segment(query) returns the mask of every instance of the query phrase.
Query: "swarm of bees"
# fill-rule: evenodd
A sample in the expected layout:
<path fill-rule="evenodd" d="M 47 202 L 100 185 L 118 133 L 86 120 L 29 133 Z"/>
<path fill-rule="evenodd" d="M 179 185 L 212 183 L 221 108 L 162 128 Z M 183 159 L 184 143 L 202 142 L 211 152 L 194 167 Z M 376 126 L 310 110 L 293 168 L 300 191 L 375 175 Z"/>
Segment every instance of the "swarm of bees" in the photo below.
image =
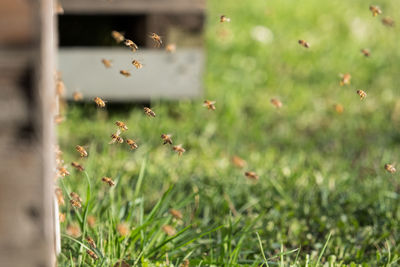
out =
<path fill-rule="evenodd" d="M 298 43 L 302 46 L 306 48 L 309 48 L 310 47 L 309 43 L 304 40 L 298 40 Z"/>
<path fill-rule="evenodd" d="M 384 167 L 387 172 L 391 173 L 395 173 L 396 171 L 396 169 L 393 165 L 389 164 L 385 164 Z"/>
<path fill-rule="evenodd" d="M 115 183 L 111 178 L 107 177 L 102 177 L 102 181 L 107 184 L 111 187 L 115 185 Z"/>
<path fill-rule="evenodd" d="M 361 100 L 365 99 L 367 96 L 366 92 L 365 92 L 362 90 L 357 90 L 356 92 L 360 97 Z"/>

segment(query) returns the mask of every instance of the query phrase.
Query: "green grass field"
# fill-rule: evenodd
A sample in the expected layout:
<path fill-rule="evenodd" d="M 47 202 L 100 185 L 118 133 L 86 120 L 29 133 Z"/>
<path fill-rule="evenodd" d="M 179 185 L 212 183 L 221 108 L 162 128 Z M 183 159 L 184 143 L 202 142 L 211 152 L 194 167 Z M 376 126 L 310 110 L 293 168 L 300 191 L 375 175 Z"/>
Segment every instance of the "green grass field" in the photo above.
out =
<path fill-rule="evenodd" d="M 188 258 L 191 266 L 359 266 L 387 266 L 400 264 L 400 183 L 398 173 L 390 174 L 382 167 L 388 162 L 400 168 L 400 71 L 399 27 L 385 27 L 380 20 L 387 15 L 400 22 L 400 5 L 397 1 L 376 0 L 384 13 L 374 18 L 369 10 L 369 3 L 362 0 L 342 1 L 295 0 L 267 1 L 209 0 L 206 33 L 207 64 L 204 81 L 205 91 L 204 99 L 180 101 L 152 100 L 151 107 L 157 114 L 156 118 L 145 117 L 142 107 L 127 106 L 114 110 L 98 110 L 93 102 L 82 105 L 71 103 L 66 112 L 67 120 L 58 127 L 59 142 L 71 175 L 59 181 L 67 203 L 60 208 L 67 218 L 61 225 L 62 237 L 62 252 L 58 258 L 59 266 L 112 266 L 121 259 L 131 266 L 179 266 Z M 131 151 L 126 144 L 108 144 L 116 120 L 125 121 L 130 129 L 122 136 L 138 140 L 139 149 Z M 166 145 L 162 146 L 161 133 L 172 133 L 174 144 L 182 144 L 187 151 L 180 157 Z M 74 209 L 69 203 L 67 194 L 73 190 L 83 198 L 81 209 Z M 85 250 L 90 247 L 85 238 L 89 234 L 97 244 L 97 260 L 91 259 Z M 339 86 L 339 73 L 352 74 L 351 85 Z M 75 149 L 76 144 L 88 146 L 88 158 L 81 159 Z M 201 105 L 205 99 L 217 100 L 215 112 L 209 111 Z M 244 168 L 235 167 L 230 159 L 236 155 L 247 161 Z M 255 171 L 259 176 L 257 183 L 244 178 L 244 171 Z M 182 211 L 183 220 L 174 219 L 167 211 L 172 208 Z M 70 161 L 78 161 L 87 169 L 79 173 L 70 166 Z M 176 228 L 176 235 L 169 236 L 161 229 L 165 224 Z M 112 177 L 117 185 L 111 188 L 100 180 L 104 176 Z M 274 97 L 283 101 L 282 109 L 276 109 L 269 101 Z M 297 42 L 300 38 L 310 42 L 310 49 L 302 48 Z M 357 88 L 363 90 L 369 95 L 362 102 L 356 92 Z M 219 23 L 221 13 L 231 18 L 231 23 Z M 370 48 L 371 55 L 368 59 L 360 53 L 361 48 Z M 335 103 L 343 105 L 344 111 L 339 115 L 333 107 Z M 71 236 L 71 226 L 79 227 L 81 235 Z M 96 223 L 90 227 L 87 221 L 88 215 L 96 218 Z M 124 234 L 121 225 L 127 228 Z"/>

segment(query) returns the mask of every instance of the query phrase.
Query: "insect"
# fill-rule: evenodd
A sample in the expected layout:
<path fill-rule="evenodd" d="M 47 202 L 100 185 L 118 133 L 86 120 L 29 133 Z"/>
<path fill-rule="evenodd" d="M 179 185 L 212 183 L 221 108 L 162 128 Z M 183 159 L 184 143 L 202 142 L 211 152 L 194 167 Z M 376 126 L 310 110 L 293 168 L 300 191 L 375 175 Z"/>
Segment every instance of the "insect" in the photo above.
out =
<path fill-rule="evenodd" d="M 221 15 L 220 17 L 220 21 L 221 23 L 226 22 L 230 22 L 230 18 L 226 17 L 225 15 Z"/>
<path fill-rule="evenodd" d="M 128 128 L 124 122 L 120 121 L 116 121 L 115 124 L 123 131 L 129 130 L 128 129 Z"/>
<path fill-rule="evenodd" d="M 361 52 L 365 57 L 369 57 L 371 55 L 369 50 L 367 49 L 362 49 Z"/>
<path fill-rule="evenodd" d="M 282 107 L 282 102 L 279 100 L 275 98 L 272 98 L 270 101 L 272 105 L 274 105 L 277 109 L 278 107 L 278 109 Z"/>
<path fill-rule="evenodd" d="M 127 39 L 125 40 L 125 44 L 128 48 L 129 46 L 133 52 L 136 52 L 138 50 L 138 46 L 131 40 Z"/>
<path fill-rule="evenodd" d="M 65 119 L 65 117 L 59 114 L 57 115 L 55 115 L 54 120 L 55 123 L 58 124 L 62 123 Z"/>
<path fill-rule="evenodd" d="M 381 9 L 377 6 L 375 6 L 371 5 L 369 8 L 372 13 L 374 17 L 382 13 Z"/>
<path fill-rule="evenodd" d="M 78 152 L 79 152 L 81 157 L 87 157 L 88 155 L 88 154 L 84 147 L 80 146 L 81 145 L 76 145 L 76 147 L 75 147 Z"/>
<path fill-rule="evenodd" d="M 71 166 L 72 166 L 78 170 L 80 171 L 84 171 L 84 167 L 78 163 L 76 162 L 71 162 Z"/>
<path fill-rule="evenodd" d="M 165 144 L 169 144 L 172 145 L 172 142 L 173 144 L 171 137 L 173 136 L 169 134 L 162 134 L 161 137 L 163 141 L 164 146 Z"/>
<path fill-rule="evenodd" d="M 181 143 L 180 145 L 173 146 L 173 147 L 172 149 L 178 153 L 178 156 L 181 156 L 185 151 L 186 150 L 182 147 Z"/>
<path fill-rule="evenodd" d="M 346 74 L 340 74 L 341 79 L 340 81 L 340 85 L 342 86 L 350 84 L 351 79 L 351 75 L 348 73 L 344 73 Z"/>
<path fill-rule="evenodd" d="M 233 156 L 232 159 L 232 163 L 236 166 L 240 168 L 243 168 L 245 166 L 246 162 L 245 160 L 237 156 Z"/>
<path fill-rule="evenodd" d="M 394 27 L 395 22 L 394 21 L 393 19 L 389 17 L 386 17 L 382 19 L 382 23 L 386 26 L 390 27 Z"/>
<path fill-rule="evenodd" d="M 105 183 L 107 183 L 110 187 L 115 185 L 115 183 L 111 178 L 107 177 L 102 177 L 102 181 Z"/>
<path fill-rule="evenodd" d="M 140 69 L 144 66 L 137 60 L 133 60 L 132 63 L 136 68 L 136 69 Z"/>
<path fill-rule="evenodd" d="M 122 236 L 127 236 L 129 233 L 129 228 L 126 223 L 121 223 L 117 225 L 117 229 L 118 233 Z"/>
<path fill-rule="evenodd" d="M 307 48 L 309 48 L 310 44 L 309 46 L 309 43 L 304 40 L 299 40 L 298 43 L 304 47 Z"/>
<path fill-rule="evenodd" d="M 129 71 L 125 70 L 120 70 L 120 74 L 126 77 L 130 77 L 131 75 L 131 73 Z"/>
<path fill-rule="evenodd" d="M 118 44 L 124 41 L 125 37 L 124 39 L 123 33 L 122 35 L 120 32 L 114 30 L 114 31 L 111 32 L 112 37 L 113 37 Z"/>
<path fill-rule="evenodd" d="M 98 107 L 103 108 L 106 106 L 105 101 L 100 98 L 101 97 L 96 97 L 92 100 L 97 104 Z"/>
<path fill-rule="evenodd" d="M 189 259 L 185 259 L 181 265 L 181 267 L 189 267 L 190 266 L 190 262 Z"/>
<path fill-rule="evenodd" d="M 149 37 L 153 39 L 155 43 L 155 47 L 160 47 L 162 44 L 162 40 L 160 36 L 159 35 L 155 33 L 151 33 L 151 35 Z"/>
<path fill-rule="evenodd" d="M 74 199 L 71 199 L 70 202 L 71 205 L 77 208 L 81 208 L 81 203 L 78 201 Z"/>
<path fill-rule="evenodd" d="M 343 113 L 344 109 L 342 105 L 340 104 L 335 104 L 334 107 L 335 111 L 339 114 Z"/>
<path fill-rule="evenodd" d="M 174 209 L 170 209 L 169 212 L 175 219 L 182 220 L 183 216 L 181 212 L 178 210 Z"/>
<path fill-rule="evenodd" d="M 94 226 L 96 222 L 96 218 L 94 216 L 90 215 L 87 217 L 88 226 L 89 225 L 90 227 L 94 227 Z"/>
<path fill-rule="evenodd" d="M 87 236 L 86 239 L 88 243 L 89 243 L 92 248 L 96 248 L 96 245 L 93 239 L 89 236 Z"/>
<path fill-rule="evenodd" d="M 245 171 L 245 176 L 250 179 L 254 180 L 258 180 L 259 178 L 259 177 L 255 172 L 251 171 L 247 171 L 246 173 Z"/>
<path fill-rule="evenodd" d="M 74 101 L 80 101 L 84 98 L 83 97 L 82 93 L 76 91 L 73 93 L 73 97 Z"/>
<path fill-rule="evenodd" d="M 78 194 L 74 192 L 71 192 L 70 195 L 71 198 L 81 203 L 82 201 L 82 200 Z"/>
<path fill-rule="evenodd" d="M 63 196 L 62 191 L 61 189 L 57 187 L 55 190 L 55 192 L 57 199 L 58 205 L 61 206 L 65 204 L 65 201 Z"/>
<path fill-rule="evenodd" d="M 65 91 L 65 85 L 61 79 L 58 79 L 56 82 L 56 93 L 59 97 L 60 96 L 64 95 Z"/>
<path fill-rule="evenodd" d="M 120 144 L 123 143 L 123 139 L 120 135 L 121 131 L 120 133 L 120 130 L 117 130 L 117 132 L 112 134 L 111 137 L 112 139 L 109 143 L 109 144 L 120 143 Z"/>
<path fill-rule="evenodd" d="M 67 234 L 74 237 L 79 237 L 81 234 L 79 226 L 75 225 L 68 225 L 67 229 L 66 230 Z"/>
<path fill-rule="evenodd" d="M 216 109 L 215 105 L 216 101 L 213 101 L 205 100 L 203 104 L 203 106 L 207 107 L 209 110 L 214 110 Z"/>
<path fill-rule="evenodd" d="M 366 91 L 365 93 L 363 90 L 357 90 L 357 94 L 359 95 L 361 100 L 362 100 L 367 97 Z"/>
<path fill-rule="evenodd" d="M 168 44 L 165 49 L 166 51 L 170 53 L 174 53 L 176 50 L 176 45 L 174 44 Z"/>
<path fill-rule="evenodd" d="M 385 164 L 384 166 L 385 170 L 389 172 L 390 173 L 394 173 L 396 172 L 396 168 L 392 165 L 390 164 Z"/>
<path fill-rule="evenodd" d="M 98 258 L 98 256 L 92 251 L 88 249 L 86 251 L 87 253 L 92 259 L 97 260 Z"/>
<path fill-rule="evenodd" d="M 65 222 L 65 220 L 66 216 L 65 218 L 65 213 L 63 213 L 59 212 L 59 220 L 61 223 Z"/>
<path fill-rule="evenodd" d="M 147 116 L 152 117 L 156 117 L 156 115 L 150 108 L 146 107 L 144 107 L 144 111 Z"/>
<path fill-rule="evenodd" d="M 165 225 L 161 227 L 163 228 L 162 229 L 168 236 L 172 236 L 176 235 L 176 231 L 175 228 L 170 225 Z"/>
<path fill-rule="evenodd" d="M 130 146 L 131 150 L 137 149 L 138 147 L 137 143 L 133 140 L 131 139 L 126 139 L 126 143 Z"/>
<path fill-rule="evenodd" d="M 58 167 L 58 172 L 59 170 L 58 174 L 63 177 L 68 176 L 70 175 L 69 171 L 65 168 L 63 167 Z"/>
<path fill-rule="evenodd" d="M 106 68 L 111 68 L 112 66 L 111 60 L 103 59 L 101 61 Z"/>

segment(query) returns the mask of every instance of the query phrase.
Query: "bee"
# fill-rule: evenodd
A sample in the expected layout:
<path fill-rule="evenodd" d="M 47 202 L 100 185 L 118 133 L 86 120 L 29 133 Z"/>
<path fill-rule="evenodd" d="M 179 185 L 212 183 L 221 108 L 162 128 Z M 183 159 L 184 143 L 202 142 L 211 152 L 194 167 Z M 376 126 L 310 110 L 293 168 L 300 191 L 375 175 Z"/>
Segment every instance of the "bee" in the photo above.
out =
<path fill-rule="evenodd" d="M 369 57 L 371 55 L 369 50 L 367 49 L 362 49 L 361 52 L 365 57 Z"/>
<path fill-rule="evenodd" d="M 102 177 L 102 181 L 110 186 L 110 187 L 115 185 L 115 183 L 111 178 L 107 177 Z"/>
<path fill-rule="evenodd" d="M 162 229 L 168 236 L 172 236 L 176 235 L 176 229 L 170 225 L 164 225 L 163 227 L 162 225 Z"/>
<path fill-rule="evenodd" d="M 113 37 L 118 44 L 124 41 L 125 37 L 119 32 L 114 30 L 114 31 L 111 32 L 112 37 Z"/>
<path fill-rule="evenodd" d="M 94 227 L 94 226 L 96 222 L 96 218 L 94 216 L 90 215 L 87 217 L 88 226 L 89 225 L 90 227 Z"/>
<path fill-rule="evenodd" d="M 109 143 L 109 144 L 120 143 L 120 144 L 123 143 L 123 139 L 120 135 L 120 130 L 117 130 L 117 132 L 112 134 L 111 136 L 112 140 Z"/>
<path fill-rule="evenodd" d="M 207 107 L 209 110 L 214 110 L 216 109 L 215 105 L 216 101 L 213 101 L 205 100 L 203 104 L 203 106 Z"/>
<path fill-rule="evenodd" d="M 66 230 L 67 234 L 71 236 L 76 237 L 76 238 L 80 236 L 81 234 L 79 226 L 75 225 L 68 225 Z"/>
<path fill-rule="evenodd" d="M 272 105 L 274 105 L 277 109 L 278 107 L 278 109 L 282 107 L 282 102 L 279 100 L 275 98 L 272 98 L 270 101 Z"/>
<path fill-rule="evenodd" d="M 247 171 L 246 173 L 245 171 L 245 176 L 250 179 L 253 180 L 258 180 L 259 178 L 259 177 L 255 172 L 251 171 Z"/>
<path fill-rule="evenodd" d="M 309 43 L 304 40 L 299 40 L 298 43 L 304 47 L 307 48 L 309 48 L 310 44 L 309 46 Z"/>
<path fill-rule="evenodd" d="M 377 6 L 375 6 L 371 5 L 369 8 L 372 13 L 374 17 L 382 13 L 381 9 Z"/>
<path fill-rule="evenodd" d="M 76 101 L 80 101 L 84 98 L 83 97 L 82 93 L 76 91 L 73 93 L 73 97 L 74 101 L 78 102 Z"/>
<path fill-rule="evenodd" d="M 130 77 L 131 75 L 131 73 L 129 71 L 125 70 L 120 70 L 120 74 L 126 77 Z"/>
<path fill-rule="evenodd" d="M 160 36 L 159 35 L 155 33 L 151 33 L 151 35 L 149 37 L 153 39 L 155 43 L 155 47 L 159 48 L 162 44 L 162 40 Z"/>
<path fill-rule="evenodd" d="M 125 44 L 128 48 L 129 46 L 133 52 L 136 52 L 138 50 L 138 46 L 131 40 L 127 39 L 125 40 Z"/>
<path fill-rule="evenodd" d="M 126 143 L 130 146 L 131 150 L 137 149 L 138 147 L 137 143 L 133 140 L 131 139 L 126 139 Z"/>
<path fill-rule="evenodd" d="M 156 117 L 156 115 L 150 108 L 146 107 L 144 107 L 144 111 L 147 116 L 152 117 Z"/>
<path fill-rule="evenodd" d="M 351 79 L 351 75 L 348 73 L 344 73 L 346 74 L 340 74 L 341 77 L 340 84 L 342 86 L 350 84 Z"/>
<path fill-rule="evenodd" d="M 65 92 L 65 86 L 64 82 L 60 79 L 59 78 L 56 82 L 56 94 L 59 96 L 63 96 Z"/>
<path fill-rule="evenodd" d="M 118 233 L 122 236 L 127 236 L 129 233 L 129 228 L 126 223 L 121 223 L 117 225 L 117 229 Z"/>
<path fill-rule="evenodd" d="M 59 114 L 60 115 L 55 115 L 54 119 L 54 123 L 58 124 L 62 123 L 65 119 L 65 117 Z"/>
<path fill-rule="evenodd" d="M 390 164 L 385 164 L 384 166 L 385 170 L 389 172 L 390 173 L 394 173 L 396 172 L 396 168 L 392 165 Z"/>
<path fill-rule="evenodd" d="M 190 262 L 189 259 L 185 259 L 181 265 L 179 266 L 182 267 L 189 267 L 190 266 Z"/>
<path fill-rule="evenodd" d="M 339 114 L 343 113 L 344 109 L 342 105 L 340 104 L 335 104 L 334 107 L 335 111 Z"/>
<path fill-rule="evenodd" d="M 61 1 L 57 1 L 55 10 L 56 12 L 56 14 L 64 14 L 64 10 L 60 2 Z"/>
<path fill-rule="evenodd" d="M 171 137 L 173 136 L 169 134 L 162 134 L 161 137 L 163 141 L 163 145 L 168 144 L 172 145 L 172 142 L 173 144 Z"/>
<path fill-rule="evenodd" d="M 120 121 L 116 121 L 115 123 L 117 127 L 118 126 L 122 131 L 124 131 L 128 130 L 128 128 L 124 122 Z"/>
<path fill-rule="evenodd" d="M 87 253 L 92 259 L 97 260 L 98 258 L 98 256 L 92 251 L 88 249 L 86 251 Z"/>
<path fill-rule="evenodd" d="M 357 90 L 357 94 L 359 95 L 361 100 L 362 100 L 367 97 L 366 91 L 365 93 L 363 90 Z"/>
<path fill-rule="evenodd" d="M 103 108 L 106 106 L 105 101 L 100 98 L 101 97 L 96 97 L 92 100 L 97 104 L 98 107 Z"/>
<path fill-rule="evenodd" d="M 75 147 L 78 152 L 79 152 L 81 157 L 87 157 L 88 155 L 88 154 L 84 147 L 80 146 L 81 145 L 76 145 L 76 147 Z"/>
<path fill-rule="evenodd" d="M 186 150 L 182 147 L 181 143 L 180 145 L 173 146 L 173 147 L 172 149 L 178 153 L 178 156 L 181 156 L 185 151 Z"/>
<path fill-rule="evenodd" d="M 183 216 L 181 212 L 178 210 L 174 209 L 170 209 L 169 212 L 175 219 L 182 220 Z"/>
<path fill-rule="evenodd" d="M 74 192 L 71 192 L 70 195 L 71 198 L 81 203 L 82 201 L 82 200 L 78 194 Z"/>
<path fill-rule="evenodd" d="M 92 248 L 96 248 L 96 245 L 93 239 L 89 236 L 87 236 L 86 239 L 88 243 L 89 243 Z"/>
<path fill-rule="evenodd" d="M 170 53 L 174 53 L 176 50 L 176 45 L 174 44 L 168 44 L 165 49 L 166 51 Z"/>
<path fill-rule="evenodd" d="M 220 22 L 222 23 L 226 22 L 230 22 L 230 18 L 226 17 L 225 15 L 221 15 L 220 18 Z"/>
<path fill-rule="evenodd" d="M 394 27 L 395 22 L 394 21 L 393 19 L 389 17 L 386 17 L 382 19 L 382 23 L 386 26 L 390 27 Z"/>
<path fill-rule="evenodd" d="M 66 219 L 65 214 L 66 213 L 63 213 L 59 212 L 59 219 L 60 223 L 66 222 L 65 221 L 65 217 Z"/>
<path fill-rule="evenodd" d="M 55 190 L 55 192 L 57 199 L 58 205 L 61 206 L 65 204 L 65 202 L 62 191 L 61 189 L 57 187 Z"/>
<path fill-rule="evenodd" d="M 245 160 L 237 156 L 233 156 L 232 159 L 232 163 L 236 166 L 240 168 L 243 168 L 245 166 L 246 162 Z"/>
<path fill-rule="evenodd" d="M 71 199 L 70 202 L 71 205 L 77 208 L 81 208 L 81 203 L 78 201 L 74 199 Z"/>
<path fill-rule="evenodd" d="M 78 170 L 80 171 L 84 171 L 84 167 L 78 163 L 76 162 L 71 162 L 71 166 L 72 166 Z"/>
<path fill-rule="evenodd" d="M 112 66 L 111 60 L 103 59 L 101 61 L 106 68 L 111 68 Z"/>
<path fill-rule="evenodd" d="M 144 66 L 137 60 L 133 60 L 132 63 L 136 68 L 136 69 L 140 69 Z"/>
<path fill-rule="evenodd" d="M 64 176 L 69 176 L 70 174 L 68 170 L 66 168 L 62 167 L 58 167 L 58 169 L 59 173 L 58 171 L 59 176 L 66 177 Z"/>

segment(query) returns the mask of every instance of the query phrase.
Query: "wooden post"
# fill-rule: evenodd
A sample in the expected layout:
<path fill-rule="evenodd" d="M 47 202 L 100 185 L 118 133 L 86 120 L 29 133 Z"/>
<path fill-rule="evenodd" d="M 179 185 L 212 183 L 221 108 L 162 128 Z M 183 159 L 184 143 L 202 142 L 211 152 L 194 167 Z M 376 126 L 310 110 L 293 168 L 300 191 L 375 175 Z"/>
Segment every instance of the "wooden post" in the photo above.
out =
<path fill-rule="evenodd" d="M 53 211 L 54 197 L 54 133 L 53 126 L 54 88 L 54 62 L 55 55 L 54 34 L 53 0 L 1 0 L 0 6 L 0 89 L 0 152 L 0 266 L 22 266 L 45 267 L 55 265 L 54 241 L 54 215 Z"/>

